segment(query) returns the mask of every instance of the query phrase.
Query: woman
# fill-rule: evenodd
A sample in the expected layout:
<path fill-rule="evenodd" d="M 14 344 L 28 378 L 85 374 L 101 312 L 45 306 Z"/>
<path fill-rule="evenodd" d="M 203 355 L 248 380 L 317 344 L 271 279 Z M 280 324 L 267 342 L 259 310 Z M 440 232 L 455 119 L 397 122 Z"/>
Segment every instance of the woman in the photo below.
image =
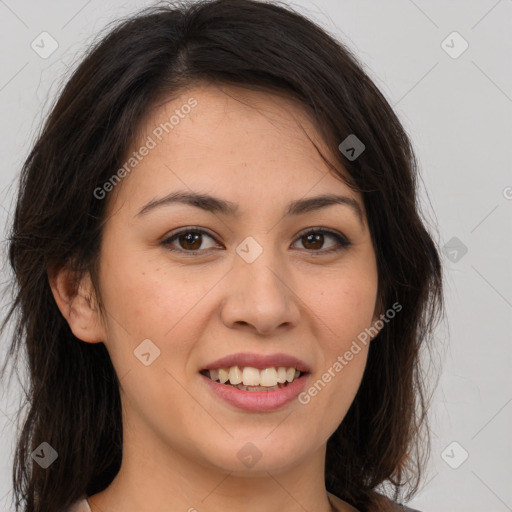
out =
<path fill-rule="evenodd" d="M 24 165 L 10 243 L 10 261 L 16 277 L 16 296 L 8 316 L 17 319 L 11 354 L 26 346 L 30 373 L 29 411 L 17 445 L 14 478 L 17 512 L 80 510 L 96 512 L 177 510 L 200 511 L 375 511 L 412 510 L 398 505 L 403 485 L 408 487 L 407 500 L 416 492 L 428 448 L 427 405 L 419 358 L 442 308 L 440 253 L 417 212 L 416 162 L 408 137 L 390 106 L 347 49 L 302 15 L 282 5 L 246 0 L 219 0 L 149 9 L 119 24 L 92 48 L 66 85 Z M 393 499 L 383 493 L 387 484 L 395 487 Z"/>

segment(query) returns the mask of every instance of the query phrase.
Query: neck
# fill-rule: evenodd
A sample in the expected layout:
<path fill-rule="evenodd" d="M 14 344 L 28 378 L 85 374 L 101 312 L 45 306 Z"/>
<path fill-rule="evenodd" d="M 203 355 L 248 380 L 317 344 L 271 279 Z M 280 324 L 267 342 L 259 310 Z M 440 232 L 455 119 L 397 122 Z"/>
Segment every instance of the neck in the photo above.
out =
<path fill-rule="evenodd" d="M 212 512 L 231 510 L 243 510 L 247 512 L 303 512 L 310 509 L 319 512 L 348 512 L 351 508 L 344 509 L 332 504 L 325 489 L 324 470 L 325 446 L 293 468 L 279 470 L 274 468 L 257 472 L 252 470 L 242 475 L 205 466 L 178 452 L 164 460 L 161 451 L 147 449 L 140 458 L 135 451 L 124 453 L 121 469 L 109 487 L 89 499 L 92 512 L 107 512 L 121 510 L 125 512 L 146 512 L 169 509 L 194 512 L 207 508 Z M 139 489 L 146 489 L 143 494 Z"/>

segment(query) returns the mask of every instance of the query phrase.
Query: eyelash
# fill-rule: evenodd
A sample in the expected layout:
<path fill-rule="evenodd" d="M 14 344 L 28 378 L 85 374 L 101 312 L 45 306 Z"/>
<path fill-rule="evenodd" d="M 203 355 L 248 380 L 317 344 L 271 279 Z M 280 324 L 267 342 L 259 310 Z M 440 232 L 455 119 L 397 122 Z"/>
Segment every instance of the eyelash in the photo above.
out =
<path fill-rule="evenodd" d="M 324 255 L 339 252 L 351 246 L 352 244 L 348 238 L 338 232 L 323 228 L 311 228 L 299 234 L 296 240 L 299 240 L 313 234 L 331 235 L 337 242 L 339 246 L 325 250 L 313 250 L 303 249 L 314 255 Z M 190 226 L 175 233 L 163 240 L 162 243 L 167 249 L 173 252 L 180 252 L 189 255 L 195 255 L 204 253 L 210 249 L 196 250 L 192 250 L 178 249 L 171 247 L 172 242 L 181 236 L 192 233 L 206 235 L 214 240 L 214 237 L 204 230 L 198 227 Z"/>

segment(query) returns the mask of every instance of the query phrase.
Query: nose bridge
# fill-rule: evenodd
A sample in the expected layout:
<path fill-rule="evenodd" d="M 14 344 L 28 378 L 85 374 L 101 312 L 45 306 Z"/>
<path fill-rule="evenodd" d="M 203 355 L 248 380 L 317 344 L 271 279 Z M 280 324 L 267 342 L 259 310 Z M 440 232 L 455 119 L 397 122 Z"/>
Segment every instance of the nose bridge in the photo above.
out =
<path fill-rule="evenodd" d="M 261 333 L 268 332 L 284 324 L 295 324 L 298 320 L 299 312 L 292 289 L 285 259 L 279 257 L 278 253 L 267 239 L 267 245 L 261 236 L 262 244 L 252 237 L 248 237 L 237 246 L 230 280 L 222 311 L 223 321 L 232 328 L 236 323 L 250 324 Z"/>

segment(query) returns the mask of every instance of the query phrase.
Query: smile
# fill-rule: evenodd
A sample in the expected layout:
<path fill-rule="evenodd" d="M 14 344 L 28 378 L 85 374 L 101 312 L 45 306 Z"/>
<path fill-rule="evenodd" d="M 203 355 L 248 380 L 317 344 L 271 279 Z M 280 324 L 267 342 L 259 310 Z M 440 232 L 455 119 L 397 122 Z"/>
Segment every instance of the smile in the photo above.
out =
<path fill-rule="evenodd" d="M 311 374 L 307 372 L 304 373 L 292 367 L 268 367 L 260 370 L 252 367 L 239 367 L 234 367 L 204 370 L 199 373 L 201 378 L 213 396 L 229 406 L 249 412 L 270 412 L 281 408 L 293 402 L 306 386 Z"/>
<path fill-rule="evenodd" d="M 271 367 L 260 369 L 248 366 L 240 368 L 239 366 L 232 366 L 228 368 L 223 368 L 204 370 L 200 373 L 214 381 L 218 381 L 222 384 L 229 385 L 241 390 L 259 392 L 271 391 L 280 389 L 293 382 L 301 376 L 302 372 L 293 367 Z"/>

